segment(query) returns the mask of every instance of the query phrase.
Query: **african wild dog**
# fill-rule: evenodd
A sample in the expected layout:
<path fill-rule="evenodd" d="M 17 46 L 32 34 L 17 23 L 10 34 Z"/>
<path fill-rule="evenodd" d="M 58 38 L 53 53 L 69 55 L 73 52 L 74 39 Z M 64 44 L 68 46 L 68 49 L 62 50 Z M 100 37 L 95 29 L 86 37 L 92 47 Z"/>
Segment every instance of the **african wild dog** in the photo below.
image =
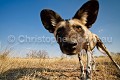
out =
<path fill-rule="evenodd" d="M 40 14 L 41 20 L 45 28 L 46 29 L 51 33 L 53 33 L 56 38 L 57 41 L 60 47 L 61 51 L 65 54 L 69 55 L 73 55 L 78 54 L 80 65 L 81 63 L 81 78 L 84 79 L 90 79 L 91 77 L 91 73 L 92 67 L 94 63 L 94 61 L 92 57 L 92 51 L 95 47 L 102 52 L 106 53 L 108 56 L 119 70 L 120 70 L 120 68 L 118 64 L 113 60 L 109 52 L 106 48 L 105 46 L 98 36 L 92 33 L 89 29 L 96 20 L 98 14 L 99 8 L 99 4 L 97 0 L 91 0 L 87 2 L 76 12 L 76 13 L 72 19 L 66 20 L 62 19 L 57 13 L 49 9 L 43 9 Z M 87 54 L 87 65 L 86 74 L 84 71 L 84 66 L 81 59 L 81 53 L 80 55 L 81 50 L 85 50 Z"/>

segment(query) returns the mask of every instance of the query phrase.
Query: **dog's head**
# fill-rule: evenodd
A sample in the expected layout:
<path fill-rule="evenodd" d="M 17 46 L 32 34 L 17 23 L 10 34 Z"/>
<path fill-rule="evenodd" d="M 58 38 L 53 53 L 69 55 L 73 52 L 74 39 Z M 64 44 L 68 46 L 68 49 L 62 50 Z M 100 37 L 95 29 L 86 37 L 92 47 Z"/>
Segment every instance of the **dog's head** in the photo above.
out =
<path fill-rule="evenodd" d="M 88 35 L 92 33 L 89 30 L 89 29 L 95 21 L 96 20 L 99 8 L 99 5 L 97 0 L 92 0 L 87 2 L 76 12 L 75 16 L 71 19 L 67 20 L 62 19 L 57 13 L 51 10 L 47 9 L 42 10 L 40 14 L 41 18 L 41 20 L 46 30 L 47 29 L 50 33 L 54 33 L 54 37 L 55 36 L 57 41 L 60 46 L 60 48 L 62 51 L 64 53 L 68 55 L 72 55 L 77 54 L 81 51 L 82 48 L 83 50 L 83 46 L 87 39 L 90 35 Z"/>

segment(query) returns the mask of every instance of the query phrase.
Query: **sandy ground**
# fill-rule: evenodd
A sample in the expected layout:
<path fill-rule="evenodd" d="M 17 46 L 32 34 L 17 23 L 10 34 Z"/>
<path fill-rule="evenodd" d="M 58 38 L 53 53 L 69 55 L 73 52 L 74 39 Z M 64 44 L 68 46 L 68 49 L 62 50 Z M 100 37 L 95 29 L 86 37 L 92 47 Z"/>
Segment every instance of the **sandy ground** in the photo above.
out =
<path fill-rule="evenodd" d="M 3 59 L 0 59 L 0 80 L 80 80 L 80 66 L 77 58 L 72 58 L 74 59 L 68 58 L 70 59 L 65 58 L 65 59 L 60 58 L 46 59 L 31 59 L 13 58 L 7 58 Z M 96 59 L 96 69 L 97 70 L 93 71 L 92 78 L 93 76 L 93 80 L 120 80 L 120 73 L 116 68 L 111 62 L 108 57 L 99 57 L 94 59 Z M 114 58 L 120 66 L 120 56 L 116 56 L 118 57 L 114 57 Z M 85 64 L 85 61 L 84 62 Z"/>

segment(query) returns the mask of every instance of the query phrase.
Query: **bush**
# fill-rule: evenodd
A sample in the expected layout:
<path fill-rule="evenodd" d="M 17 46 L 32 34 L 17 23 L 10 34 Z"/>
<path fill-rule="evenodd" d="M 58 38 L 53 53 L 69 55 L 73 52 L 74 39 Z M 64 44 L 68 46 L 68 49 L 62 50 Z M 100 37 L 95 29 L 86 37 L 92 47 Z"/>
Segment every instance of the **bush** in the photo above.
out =
<path fill-rule="evenodd" d="M 31 50 L 30 52 L 29 50 L 29 54 L 28 52 L 27 57 L 32 58 L 44 58 L 42 59 L 48 58 L 48 53 L 44 50 L 37 50 L 39 51 L 35 50 Z"/>
<path fill-rule="evenodd" d="M 13 51 L 11 49 L 7 49 L 6 47 L 6 49 L 0 52 L 0 59 L 4 59 L 8 58 L 8 55 Z"/>

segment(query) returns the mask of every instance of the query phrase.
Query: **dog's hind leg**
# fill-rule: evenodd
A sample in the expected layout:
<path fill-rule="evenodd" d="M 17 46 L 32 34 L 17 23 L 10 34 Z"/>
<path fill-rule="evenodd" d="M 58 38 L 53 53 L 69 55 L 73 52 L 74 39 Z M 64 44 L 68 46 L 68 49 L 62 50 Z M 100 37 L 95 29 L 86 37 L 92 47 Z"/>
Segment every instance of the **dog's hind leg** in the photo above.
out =
<path fill-rule="evenodd" d="M 108 55 L 108 56 L 114 64 L 118 69 L 120 72 L 120 67 L 113 59 L 110 53 L 105 46 L 101 40 L 97 37 L 97 42 L 96 46 L 98 50 Z"/>

